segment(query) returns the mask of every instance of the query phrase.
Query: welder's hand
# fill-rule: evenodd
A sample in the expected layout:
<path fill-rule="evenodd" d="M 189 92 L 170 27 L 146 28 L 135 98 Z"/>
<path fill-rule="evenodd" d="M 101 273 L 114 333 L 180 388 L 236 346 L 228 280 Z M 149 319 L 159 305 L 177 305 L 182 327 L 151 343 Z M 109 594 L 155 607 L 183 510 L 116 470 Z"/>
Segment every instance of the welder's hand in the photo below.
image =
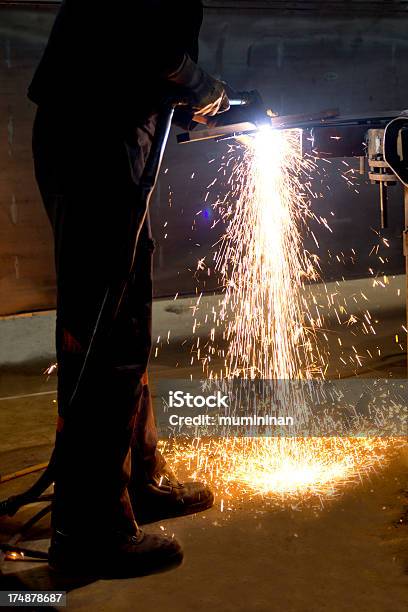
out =
<path fill-rule="evenodd" d="M 229 101 L 225 91 L 224 85 L 221 81 L 217 80 L 203 71 L 203 78 L 199 86 L 191 94 L 191 105 L 196 115 L 203 117 L 212 116 L 227 111 L 230 107 Z"/>
<path fill-rule="evenodd" d="M 213 116 L 229 109 L 229 101 L 225 89 L 224 83 L 214 78 L 203 70 L 187 55 L 185 55 L 183 62 L 175 72 L 166 77 L 174 83 L 181 86 L 186 94 L 188 105 L 196 115 L 203 116 Z"/>

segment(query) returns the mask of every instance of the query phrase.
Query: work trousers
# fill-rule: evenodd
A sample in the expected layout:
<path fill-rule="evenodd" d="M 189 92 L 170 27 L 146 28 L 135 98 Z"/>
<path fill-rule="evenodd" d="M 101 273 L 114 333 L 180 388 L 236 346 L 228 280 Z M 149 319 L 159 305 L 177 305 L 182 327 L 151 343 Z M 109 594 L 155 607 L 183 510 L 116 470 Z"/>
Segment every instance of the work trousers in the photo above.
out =
<path fill-rule="evenodd" d="M 148 216 L 143 221 L 138 186 L 151 145 L 155 127 L 155 115 L 139 126 L 124 132 L 107 126 L 102 115 L 99 121 L 93 113 L 61 111 L 40 107 L 37 111 L 33 131 L 33 151 L 36 178 L 54 234 L 57 289 L 56 343 L 58 367 L 58 421 L 55 452 L 55 492 L 52 519 L 53 526 L 69 534 L 103 529 L 134 531 L 135 523 L 127 488 L 148 478 L 162 468 L 164 461 L 157 449 L 157 435 L 146 371 L 151 347 L 152 275 L 153 244 Z M 75 395 L 71 402 L 107 289 L 116 285 L 133 254 L 135 219 L 142 225 L 137 246 L 134 272 L 129 280 L 119 311 L 104 319 Z"/>

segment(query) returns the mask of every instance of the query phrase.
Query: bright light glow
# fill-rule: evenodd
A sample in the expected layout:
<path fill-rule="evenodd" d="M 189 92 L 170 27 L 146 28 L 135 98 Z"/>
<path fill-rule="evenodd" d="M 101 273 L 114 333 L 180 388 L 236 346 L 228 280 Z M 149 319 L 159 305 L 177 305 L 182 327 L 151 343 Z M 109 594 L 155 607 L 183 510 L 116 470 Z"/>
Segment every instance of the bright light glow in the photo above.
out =
<path fill-rule="evenodd" d="M 177 472 L 207 482 L 221 499 L 239 500 L 259 496 L 266 498 L 283 497 L 287 499 L 306 500 L 311 496 L 317 496 L 323 499 L 335 495 L 341 486 L 359 483 L 362 477 L 377 469 L 392 456 L 393 446 L 387 438 L 361 438 L 315 437 L 291 439 L 287 438 L 231 438 L 196 439 L 191 443 L 170 442 L 162 443 L 162 449 Z M 395 449 L 404 441 L 394 438 Z"/>

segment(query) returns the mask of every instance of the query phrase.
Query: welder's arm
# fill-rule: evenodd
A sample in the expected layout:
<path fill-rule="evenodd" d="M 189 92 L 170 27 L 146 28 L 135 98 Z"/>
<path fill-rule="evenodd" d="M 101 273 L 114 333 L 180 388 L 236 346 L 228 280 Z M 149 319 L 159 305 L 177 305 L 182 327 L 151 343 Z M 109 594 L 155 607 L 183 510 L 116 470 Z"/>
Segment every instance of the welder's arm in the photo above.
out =
<path fill-rule="evenodd" d="M 167 79 L 171 82 L 180 87 L 187 100 L 189 107 L 193 110 L 196 115 L 204 117 L 209 116 L 213 116 L 229 109 L 229 101 L 226 93 L 224 84 L 207 73 L 185 53 L 183 60 L 176 70 L 166 75 Z"/>
<path fill-rule="evenodd" d="M 148 79 L 152 81 L 152 75 L 156 75 L 161 80 L 167 81 L 171 85 L 170 89 L 178 94 L 187 101 L 186 111 L 191 110 L 191 115 L 196 114 L 201 117 L 209 117 L 229 109 L 229 104 L 223 83 L 206 73 L 196 62 L 198 55 L 198 38 L 203 16 L 202 0 L 176 0 L 172 2 L 168 0 L 139 0 L 130 4 L 139 14 L 142 7 L 142 14 L 139 15 L 139 23 L 154 24 L 155 41 L 159 41 L 159 45 L 152 44 L 150 29 L 146 28 L 146 47 L 148 51 L 146 58 L 146 64 Z M 130 33 L 129 39 L 134 40 Z M 128 14 L 130 24 L 132 22 Z"/>

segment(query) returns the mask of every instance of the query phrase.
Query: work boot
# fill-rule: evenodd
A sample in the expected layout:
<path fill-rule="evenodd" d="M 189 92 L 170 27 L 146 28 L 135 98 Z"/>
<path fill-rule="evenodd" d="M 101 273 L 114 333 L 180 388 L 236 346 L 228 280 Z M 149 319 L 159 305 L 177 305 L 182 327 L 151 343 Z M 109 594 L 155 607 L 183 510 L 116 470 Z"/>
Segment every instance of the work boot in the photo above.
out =
<path fill-rule="evenodd" d="M 133 535 L 122 532 L 107 534 L 101 534 L 99 538 L 86 535 L 82 538 L 67 535 L 54 529 L 49 550 L 49 565 L 53 570 L 67 574 L 106 577 L 130 577 L 150 574 L 180 564 L 183 558 L 183 553 L 180 545 L 177 540 L 160 535 L 148 534 L 137 528 Z"/>
<path fill-rule="evenodd" d="M 177 517 L 203 511 L 211 507 L 214 502 L 214 495 L 206 485 L 200 482 L 192 482 L 180 483 L 170 468 L 166 464 L 161 470 L 145 483 L 131 486 L 128 489 L 136 519 L 141 525 L 169 518 Z"/>

